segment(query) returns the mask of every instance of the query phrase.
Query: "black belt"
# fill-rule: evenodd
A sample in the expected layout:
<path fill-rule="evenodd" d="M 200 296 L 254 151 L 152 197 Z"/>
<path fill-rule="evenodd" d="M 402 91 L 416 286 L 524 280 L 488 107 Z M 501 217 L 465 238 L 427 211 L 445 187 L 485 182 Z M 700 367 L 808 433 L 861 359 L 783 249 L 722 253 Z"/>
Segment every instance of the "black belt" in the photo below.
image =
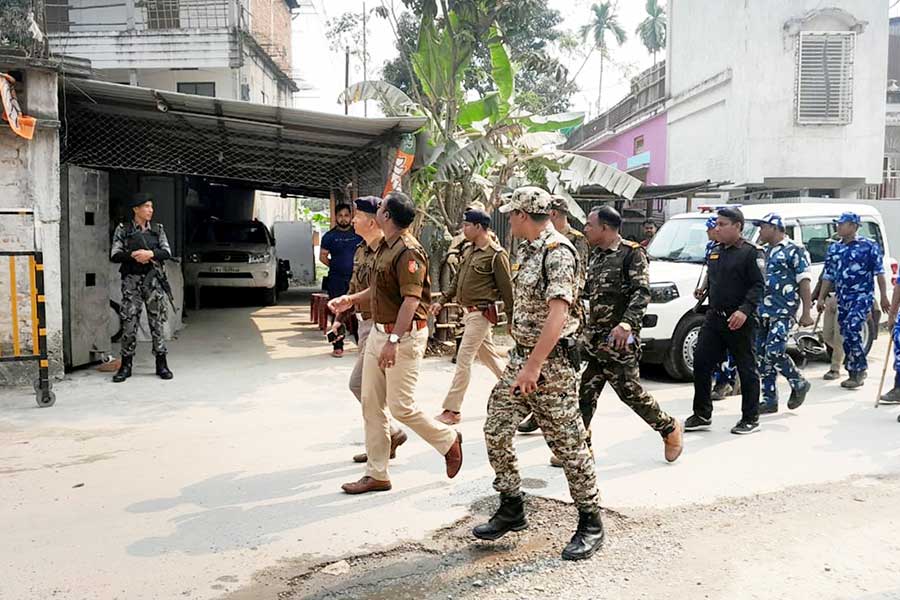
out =
<path fill-rule="evenodd" d="M 710 309 L 709 313 L 725 318 L 729 318 L 736 311 L 740 309 L 738 307 L 731 309 Z"/>

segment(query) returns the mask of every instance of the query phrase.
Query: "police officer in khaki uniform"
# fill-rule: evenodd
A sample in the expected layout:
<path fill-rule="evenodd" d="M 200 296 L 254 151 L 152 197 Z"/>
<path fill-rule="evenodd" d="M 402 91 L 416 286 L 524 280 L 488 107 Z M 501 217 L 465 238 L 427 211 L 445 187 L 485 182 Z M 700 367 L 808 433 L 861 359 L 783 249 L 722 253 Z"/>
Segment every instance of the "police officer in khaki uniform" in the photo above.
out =
<path fill-rule="evenodd" d="M 581 283 L 578 253 L 567 239 L 550 225 L 551 198 L 546 191 L 535 187 L 517 188 L 509 202 L 499 210 L 509 214 L 511 234 L 523 240 L 517 253 L 518 264 L 513 266 L 514 292 L 511 331 L 515 344 L 507 367 L 491 394 L 484 430 L 489 460 L 495 472 L 494 487 L 500 494 L 500 507 L 488 522 L 474 528 L 473 535 L 481 539 L 495 540 L 510 532 L 528 528 L 521 491 L 521 483 L 513 441 L 517 426 L 529 412 L 533 413 L 552 452 L 562 460 L 571 495 L 579 511 L 577 530 L 561 555 L 565 560 L 587 559 L 600 549 L 604 536 L 594 464 L 586 442 L 586 431 L 578 409 L 575 337 L 579 327 L 578 312 L 575 308 Z"/>
<path fill-rule="evenodd" d="M 365 425 L 367 462 L 366 473 L 359 481 L 345 484 L 341 487 L 349 495 L 392 489 L 387 468 L 391 445 L 388 411 L 400 422 L 408 426 L 445 457 L 447 477 L 454 478 L 462 465 L 462 437 L 454 429 L 425 415 L 416 405 L 414 395 L 421 360 L 424 355 L 428 337 L 427 319 L 430 302 L 430 283 L 427 257 L 421 245 L 408 231 L 417 213 L 411 198 L 400 192 L 392 192 L 381 203 L 375 217 L 385 236 L 376 254 L 374 269 L 368 290 L 336 298 L 329 302 L 329 308 L 338 312 L 348 310 L 353 304 L 366 299 L 370 300 L 374 326 L 366 343 L 362 381 L 362 406 Z"/>
<path fill-rule="evenodd" d="M 356 209 L 352 222 L 355 232 L 365 240 L 357 247 L 354 257 L 354 264 L 349 289 L 349 295 L 368 290 L 378 248 L 384 236 L 376 220 L 376 215 L 381 199 L 372 195 L 354 200 Z M 373 326 L 371 303 L 367 300 L 362 300 L 356 304 L 358 322 L 358 354 L 349 382 L 349 388 L 358 401 L 362 402 L 362 374 L 366 343 Z M 392 419 L 390 425 L 391 444 L 389 457 L 394 459 L 398 447 L 407 441 L 408 437 Z M 363 464 L 368 460 L 365 452 L 354 456 L 352 461 Z"/>
<path fill-rule="evenodd" d="M 512 287 L 508 254 L 501 245 L 490 237 L 491 218 L 485 211 L 469 210 L 464 215 L 464 233 L 469 243 L 462 255 L 458 271 L 451 284 L 445 297 L 446 302 L 456 301 L 464 312 L 463 322 L 464 331 L 458 354 L 454 378 L 443 404 L 443 412 L 436 419 L 448 425 L 458 424 L 461 418 L 460 411 L 471 376 L 471 369 L 476 356 L 499 378 L 503 371 L 506 363 L 493 343 L 492 327 L 497 323 L 496 301 L 502 298 L 508 315 L 512 312 Z M 436 303 L 432 305 L 432 313 L 436 315 L 442 310 L 443 303 Z"/>

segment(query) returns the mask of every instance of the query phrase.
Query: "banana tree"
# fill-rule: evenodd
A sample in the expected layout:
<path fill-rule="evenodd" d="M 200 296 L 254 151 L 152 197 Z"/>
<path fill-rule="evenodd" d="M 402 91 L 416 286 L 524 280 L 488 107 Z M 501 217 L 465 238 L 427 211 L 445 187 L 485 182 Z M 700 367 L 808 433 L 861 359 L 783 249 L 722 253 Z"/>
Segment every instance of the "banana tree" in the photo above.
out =
<path fill-rule="evenodd" d="M 451 231 L 455 229 L 464 209 L 472 200 L 480 199 L 491 209 L 500 203 L 502 194 L 514 183 L 539 183 L 569 198 L 572 214 L 583 217 L 580 209 L 566 192 L 588 184 L 597 184 L 630 199 L 640 185 L 640 181 L 606 164 L 556 149 L 566 139 L 560 132 L 576 127 L 584 121 L 582 112 L 535 116 L 516 105 L 515 80 L 516 66 L 503 42 L 502 32 L 492 23 L 486 31 L 491 60 L 491 77 L 495 90 L 469 101 L 462 97 L 461 84 L 467 62 L 471 59 L 472 44 L 454 39 L 454 30 L 458 30 L 459 17 L 451 10 L 443 21 L 423 18 L 417 50 L 408 57 L 422 85 L 423 100 L 417 103 L 396 87 L 382 81 L 366 81 L 351 86 L 340 96 L 340 101 L 358 102 L 366 99 L 377 100 L 388 116 L 423 115 L 427 117 L 429 139 L 425 164 L 412 177 L 413 194 L 424 216 Z"/>

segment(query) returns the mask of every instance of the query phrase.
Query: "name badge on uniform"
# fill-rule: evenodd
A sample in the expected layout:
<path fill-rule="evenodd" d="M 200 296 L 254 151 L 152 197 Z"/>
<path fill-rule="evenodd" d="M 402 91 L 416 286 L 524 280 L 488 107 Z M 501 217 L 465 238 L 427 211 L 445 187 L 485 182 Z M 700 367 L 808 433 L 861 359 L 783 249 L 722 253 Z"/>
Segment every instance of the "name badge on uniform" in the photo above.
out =
<path fill-rule="evenodd" d="M 710 257 L 710 260 L 718 260 L 720 255 L 717 253 L 713 253 L 715 254 L 710 254 L 709 259 Z"/>

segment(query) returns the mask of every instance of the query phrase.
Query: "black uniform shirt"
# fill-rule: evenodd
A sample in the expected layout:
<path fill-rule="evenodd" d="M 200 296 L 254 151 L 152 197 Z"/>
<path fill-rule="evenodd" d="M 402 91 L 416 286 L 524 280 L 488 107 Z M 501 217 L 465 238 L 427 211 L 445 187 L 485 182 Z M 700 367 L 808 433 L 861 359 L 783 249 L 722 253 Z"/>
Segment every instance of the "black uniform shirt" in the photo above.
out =
<path fill-rule="evenodd" d="M 729 313 L 739 310 L 749 317 L 755 314 L 757 306 L 761 300 L 764 287 L 764 280 L 761 268 L 761 249 L 742 238 L 734 245 L 728 246 L 718 243 L 711 249 L 708 260 L 708 283 L 710 306 L 711 310 Z"/>

